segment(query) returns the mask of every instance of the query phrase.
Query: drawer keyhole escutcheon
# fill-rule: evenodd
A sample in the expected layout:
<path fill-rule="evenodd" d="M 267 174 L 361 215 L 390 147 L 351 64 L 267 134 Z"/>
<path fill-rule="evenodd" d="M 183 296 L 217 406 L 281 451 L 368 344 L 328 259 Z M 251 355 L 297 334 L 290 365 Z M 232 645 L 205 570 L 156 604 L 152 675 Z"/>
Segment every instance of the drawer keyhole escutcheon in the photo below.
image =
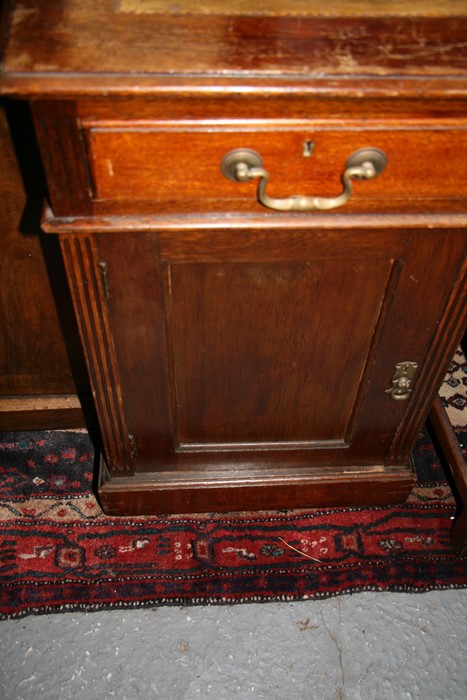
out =
<path fill-rule="evenodd" d="M 271 198 L 266 191 L 270 176 L 268 171 L 263 167 L 263 162 L 259 153 L 251 149 L 243 148 L 235 149 L 226 154 L 221 165 L 222 172 L 226 178 L 236 182 L 245 182 L 255 179 L 259 180 L 257 193 L 258 201 L 265 207 L 279 211 L 306 211 L 319 210 L 323 211 L 337 208 L 348 202 L 353 192 L 352 180 L 369 180 L 375 178 L 384 171 L 387 163 L 387 158 L 384 152 L 378 148 L 368 147 L 354 152 L 348 159 L 341 177 L 343 188 L 342 193 L 335 197 L 327 197 L 296 195 L 286 198 Z"/>
<path fill-rule="evenodd" d="M 400 362 L 396 364 L 392 381 L 392 386 L 385 391 L 387 392 L 393 400 L 404 400 L 408 399 L 412 391 L 413 378 L 418 365 L 416 362 Z"/>

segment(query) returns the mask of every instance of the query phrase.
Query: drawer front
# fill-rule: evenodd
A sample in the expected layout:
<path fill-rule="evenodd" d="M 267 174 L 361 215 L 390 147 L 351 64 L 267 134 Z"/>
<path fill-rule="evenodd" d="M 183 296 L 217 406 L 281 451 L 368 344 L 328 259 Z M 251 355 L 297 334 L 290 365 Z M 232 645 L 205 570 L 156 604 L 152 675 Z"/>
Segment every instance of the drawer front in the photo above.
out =
<path fill-rule="evenodd" d="M 267 211 L 257 200 L 258 180 L 236 182 L 228 179 L 220 170 L 225 155 L 234 149 L 251 149 L 259 153 L 270 178 L 267 188 L 268 196 L 280 199 L 300 195 L 334 198 L 343 191 L 341 179 L 349 156 L 360 149 L 372 147 L 382 150 L 388 159 L 386 169 L 374 179 L 354 182 L 353 194 L 340 210 L 351 212 L 391 211 L 418 212 L 429 208 L 456 211 L 464 209 L 467 192 L 467 129 L 449 124 L 435 128 L 421 124 L 389 128 L 367 122 L 363 125 L 313 124 L 278 122 L 247 124 L 239 122 L 203 124 L 125 121 L 87 123 L 84 130 L 95 211 L 122 213 L 216 212 Z"/>

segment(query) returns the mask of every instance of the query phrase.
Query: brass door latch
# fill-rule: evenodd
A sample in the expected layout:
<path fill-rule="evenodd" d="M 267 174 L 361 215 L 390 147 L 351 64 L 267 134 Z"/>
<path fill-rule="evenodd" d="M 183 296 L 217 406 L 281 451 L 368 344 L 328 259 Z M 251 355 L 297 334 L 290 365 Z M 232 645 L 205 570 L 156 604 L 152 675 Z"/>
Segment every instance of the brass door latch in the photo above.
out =
<path fill-rule="evenodd" d="M 385 391 L 389 393 L 390 397 L 395 400 L 404 400 L 408 399 L 412 391 L 413 378 L 418 365 L 416 362 L 400 362 L 396 364 L 391 387 Z"/>

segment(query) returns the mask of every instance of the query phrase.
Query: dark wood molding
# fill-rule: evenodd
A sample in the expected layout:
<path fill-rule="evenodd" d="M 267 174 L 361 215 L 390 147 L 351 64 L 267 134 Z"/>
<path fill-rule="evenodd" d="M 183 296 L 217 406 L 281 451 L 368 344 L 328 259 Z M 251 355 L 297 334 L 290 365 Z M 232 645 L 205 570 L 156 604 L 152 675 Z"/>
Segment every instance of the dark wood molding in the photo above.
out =
<path fill-rule="evenodd" d="M 414 485 L 414 473 L 411 466 L 391 468 L 373 467 L 369 466 L 352 469 L 338 467 L 308 470 L 301 468 L 294 471 L 290 469 L 267 475 L 244 471 L 242 476 L 233 477 L 225 472 L 207 472 L 195 479 L 192 473 L 157 473 L 141 474 L 131 478 L 108 479 L 105 466 L 101 462 L 99 496 L 103 509 L 109 516 L 124 513 L 133 515 L 204 512 L 226 512 L 296 508 L 350 506 L 399 503 L 405 501 Z"/>
<path fill-rule="evenodd" d="M 69 278 L 71 291 L 81 335 L 95 402 L 99 416 L 101 429 L 106 447 L 107 466 L 112 474 L 117 475 L 133 473 L 133 447 L 126 420 L 115 352 L 106 306 L 105 290 L 100 279 L 98 251 L 91 237 L 69 236 L 61 239 L 64 260 Z"/>

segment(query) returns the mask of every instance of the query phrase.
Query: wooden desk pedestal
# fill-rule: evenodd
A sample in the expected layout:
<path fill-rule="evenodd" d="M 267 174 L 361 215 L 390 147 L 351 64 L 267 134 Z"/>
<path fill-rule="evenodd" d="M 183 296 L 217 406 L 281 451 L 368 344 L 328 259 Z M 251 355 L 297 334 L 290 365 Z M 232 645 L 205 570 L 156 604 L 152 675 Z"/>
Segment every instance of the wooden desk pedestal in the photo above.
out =
<path fill-rule="evenodd" d="M 103 446 L 99 493 L 104 510 L 110 514 L 249 510 L 397 502 L 406 498 L 414 482 L 409 456 L 466 323 L 466 293 L 467 95 L 464 10 L 456 3 L 416 3 L 408 17 L 387 7 L 372 16 L 372 2 L 360 14 L 347 2 L 337 2 L 334 17 L 306 11 L 296 17 L 268 6 L 255 16 L 234 8 L 226 15 L 211 3 L 191 14 L 170 14 L 169 3 L 103 2 L 92 12 L 86 3 L 62 0 L 25 13 L 27 1 L 16 3 L 7 35 L 2 91 L 29 100 L 48 182 L 50 202 L 43 224 L 46 232 L 59 235 L 99 417 Z M 348 158 L 372 148 L 385 160 L 379 173 L 369 172 L 366 154 L 358 171 Z M 246 154 L 227 175 L 225 157 L 239 149 Z"/>

